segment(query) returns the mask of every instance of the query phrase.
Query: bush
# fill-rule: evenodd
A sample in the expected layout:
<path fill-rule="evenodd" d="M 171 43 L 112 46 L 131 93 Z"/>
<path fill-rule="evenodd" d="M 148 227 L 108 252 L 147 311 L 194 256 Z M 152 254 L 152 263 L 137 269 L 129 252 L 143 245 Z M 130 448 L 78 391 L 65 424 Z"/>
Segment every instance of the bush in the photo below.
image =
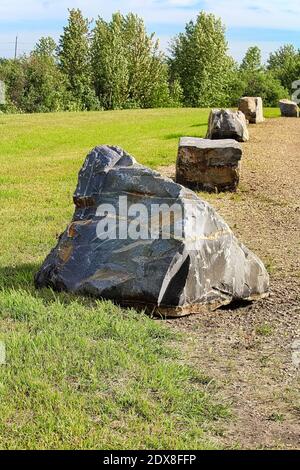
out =
<path fill-rule="evenodd" d="M 275 78 L 271 72 L 267 71 L 263 71 L 252 74 L 251 76 L 246 77 L 241 73 L 241 82 L 247 83 L 244 90 L 243 96 L 260 96 L 263 100 L 264 106 L 269 107 L 277 107 L 280 99 L 289 97 L 289 92 L 281 84 L 279 80 Z"/>

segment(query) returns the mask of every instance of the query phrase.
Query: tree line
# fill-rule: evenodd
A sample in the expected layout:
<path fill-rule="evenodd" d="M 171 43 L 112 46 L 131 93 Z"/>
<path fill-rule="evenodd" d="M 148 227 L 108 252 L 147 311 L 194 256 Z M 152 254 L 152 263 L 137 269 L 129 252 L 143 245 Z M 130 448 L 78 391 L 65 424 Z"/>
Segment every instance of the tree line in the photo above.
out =
<path fill-rule="evenodd" d="M 132 13 L 125 16 L 120 13 L 113 14 L 110 22 L 98 17 L 93 27 L 79 9 L 70 9 L 68 21 L 57 44 L 51 37 L 42 37 L 31 52 L 16 59 L 0 59 L 0 79 L 6 84 L 6 103 L 0 109 L 5 112 L 43 112 L 166 107 L 223 107 L 236 106 L 239 96 L 262 96 L 265 106 L 277 106 L 279 98 L 288 98 L 292 92 L 292 82 L 300 78 L 300 52 L 291 45 L 285 45 L 270 55 L 266 65 L 262 63 L 261 52 L 257 46 L 249 48 L 240 65 L 229 55 L 223 22 L 211 14 L 200 12 L 196 20 L 188 23 L 184 31 L 170 41 L 169 56 L 162 53 L 154 34 L 147 33 L 143 19 Z"/>

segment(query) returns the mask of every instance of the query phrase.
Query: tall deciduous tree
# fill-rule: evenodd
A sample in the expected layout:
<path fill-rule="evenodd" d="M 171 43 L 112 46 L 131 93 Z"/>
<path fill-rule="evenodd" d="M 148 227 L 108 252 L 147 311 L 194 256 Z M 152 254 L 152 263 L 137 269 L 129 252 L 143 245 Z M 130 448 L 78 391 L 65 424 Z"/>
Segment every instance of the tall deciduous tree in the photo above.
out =
<path fill-rule="evenodd" d="M 241 65 L 241 69 L 242 71 L 253 72 L 261 71 L 263 69 L 262 64 L 262 60 L 261 51 L 259 47 L 257 46 L 251 46 L 247 51 L 244 58 L 243 59 Z"/>
<path fill-rule="evenodd" d="M 52 37 L 48 36 L 46 37 L 41 37 L 35 46 L 31 54 L 41 57 L 49 58 L 55 60 L 57 59 L 57 45 L 55 41 Z"/>
<path fill-rule="evenodd" d="M 143 19 L 131 13 L 124 18 L 124 41 L 126 48 L 126 54 L 128 62 L 129 82 L 129 99 L 138 106 L 143 107 L 151 107 L 167 105 L 168 99 L 168 72 L 164 57 L 159 50 L 159 42 L 155 39 L 154 34 L 148 35 L 146 31 Z"/>
<path fill-rule="evenodd" d="M 5 82 L 6 90 L 6 104 L 0 107 L 6 112 L 12 113 L 16 112 L 20 112 L 24 111 L 23 106 L 24 92 L 26 84 L 26 72 L 25 68 L 26 64 L 26 57 L 21 57 L 15 60 L 9 59 L 0 59 L 0 79 Z"/>
<path fill-rule="evenodd" d="M 185 104 L 191 106 L 220 106 L 228 104 L 229 97 L 227 92 L 234 62 L 228 55 L 228 46 L 225 37 L 225 29 L 220 19 L 211 14 L 207 14 L 202 11 L 198 16 L 195 22 L 191 21 L 186 25 L 185 32 L 178 35 L 173 41 L 171 45 L 171 75 L 179 79 L 183 91 Z"/>
<path fill-rule="evenodd" d="M 66 75 L 68 83 L 68 88 L 77 102 L 79 107 L 90 109 L 96 106 L 96 102 L 94 92 L 92 88 L 91 77 L 91 65 L 89 39 L 89 20 L 83 17 L 82 12 L 78 9 L 70 9 L 69 14 L 68 24 L 64 27 L 64 31 L 59 41 L 58 54 L 62 72 Z"/>
<path fill-rule="evenodd" d="M 56 45 L 55 41 L 50 37 L 42 37 L 39 41 L 30 55 L 24 63 L 26 78 L 26 84 L 24 88 L 23 107 L 27 112 L 51 112 L 63 110 L 67 108 L 68 96 L 66 88 L 66 78 L 57 66 Z"/>
<path fill-rule="evenodd" d="M 128 98 L 128 64 L 123 36 L 123 25 L 124 19 L 120 13 L 115 13 L 110 22 L 105 22 L 102 18 L 98 17 L 93 33 L 93 37 L 91 50 L 92 56 L 92 64 L 94 83 L 97 96 L 105 109 L 116 109 L 124 107 Z"/>
<path fill-rule="evenodd" d="M 275 77 L 279 79 L 282 85 L 291 92 L 292 90 L 292 83 L 295 81 L 300 79 L 300 51 L 295 49 L 293 45 L 288 44 L 281 47 L 275 52 L 270 54 L 267 65 L 268 69 L 273 73 Z"/>
<path fill-rule="evenodd" d="M 270 70 L 267 70 L 265 66 L 263 66 L 261 58 L 261 50 L 256 46 L 248 48 L 240 68 L 240 83 L 243 83 L 243 95 L 252 96 L 258 96 L 262 97 L 265 106 L 277 106 L 279 98 L 284 98 L 288 96 L 288 92 Z"/>
<path fill-rule="evenodd" d="M 92 60 L 95 88 L 100 101 L 106 109 L 112 109 L 128 107 L 146 107 L 165 106 L 169 104 L 168 73 L 167 65 L 162 55 L 159 51 L 158 44 L 153 35 L 149 36 L 146 32 L 143 20 L 136 15 L 130 14 L 125 17 L 119 13 L 115 13 L 110 22 L 105 22 L 101 17 L 97 21 L 93 32 L 92 51 Z"/>

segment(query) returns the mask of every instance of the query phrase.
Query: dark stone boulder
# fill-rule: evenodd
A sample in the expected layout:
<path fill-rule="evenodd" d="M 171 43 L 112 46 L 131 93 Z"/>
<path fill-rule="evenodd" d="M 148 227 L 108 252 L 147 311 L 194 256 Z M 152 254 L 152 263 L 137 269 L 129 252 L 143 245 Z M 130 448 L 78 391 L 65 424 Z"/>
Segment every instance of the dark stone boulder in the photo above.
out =
<path fill-rule="evenodd" d="M 297 103 L 287 99 L 283 99 L 279 101 L 279 105 L 282 117 L 294 117 L 298 118 L 299 116 L 299 109 Z"/>
<path fill-rule="evenodd" d="M 128 154 L 118 147 L 101 146 L 94 149 L 87 157 L 79 174 L 78 184 L 74 195 L 75 211 L 72 221 L 59 239 L 57 245 L 47 257 L 35 278 L 35 285 L 39 288 L 45 287 L 112 300 L 119 304 L 145 308 L 149 311 L 168 316 L 179 316 L 200 312 L 204 309 L 215 309 L 236 299 L 252 300 L 267 295 L 269 279 L 263 264 L 255 255 L 236 239 L 228 226 L 209 204 L 199 199 L 195 193 L 139 164 Z"/>
<path fill-rule="evenodd" d="M 209 118 L 207 135 L 206 136 L 207 139 L 233 139 L 239 142 L 245 142 L 249 140 L 249 134 L 246 119 L 244 114 L 239 111 L 235 112 L 228 109 L 213 109 L 210 114 Z"/>

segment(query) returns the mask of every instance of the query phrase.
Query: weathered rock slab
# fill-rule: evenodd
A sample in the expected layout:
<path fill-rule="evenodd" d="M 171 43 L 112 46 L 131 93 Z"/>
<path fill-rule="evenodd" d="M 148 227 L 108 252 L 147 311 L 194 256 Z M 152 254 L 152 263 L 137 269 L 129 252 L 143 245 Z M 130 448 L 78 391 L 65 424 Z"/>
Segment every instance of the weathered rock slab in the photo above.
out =
<path fill-rule="evenodd" d="M 297 103 L 287 99 L 284 99 L 279 101 L 279 105 L 282 117 L 294 117 L 298 118 L 299 116 L 299 108 L 297 104 Z"/>
<path fill-rule="evenodd" d="M 238 299 L 253 300 L 267 295 L 269 279 L 263 264 L 256 256 L 237 240 L 228 226 L 212 207 L 190 190 L 137 163 L 131 156 L 118 147 L 101 146 L 94 149 L 87 157 L 79 174 L 78 184 L 74 195 L 75 211 L 72 221 L 60 237 L 56 246 L 47 257 L 35 278 L 35 284 L 37 288 L 47 287 L 111 300 L 119 304 L 145 308 L 149 311 L 168 316 L 179 316 L 200 312 L 208 308 L 214 309 Z"/>
<path fill-rule="evenodd" d="M 244 114 L 239 111 L 235 112 L 228 109 L 213 109 L 210 114 L 209 118 L 208 127 L 206 138 L 214 140 L 219 139 L 233 139 L 239 142 L 245 142 L 249 140 L 249 134 L 246 121 Z"/>
<path fill-rule="evenodd" d="M 241 111 L 245 116 L 247 121 L 252 124 L 262 123 L 264 121 L 263 108 L 263 102 L 261 97 L 242 97 L 239 101 L 239 111 Z"/>
<path fill-rule="evenodd" d="M 215 140 L 186 137 L 180 138 L 176 168 L 176 182 L 177 182 L 189 188 L 198 190 L 211 192 L 232 191 L 236 191 L 239 182 L 240 170 L 240 161 L 242 157 L 242 145 L 233 139 Z"/>

